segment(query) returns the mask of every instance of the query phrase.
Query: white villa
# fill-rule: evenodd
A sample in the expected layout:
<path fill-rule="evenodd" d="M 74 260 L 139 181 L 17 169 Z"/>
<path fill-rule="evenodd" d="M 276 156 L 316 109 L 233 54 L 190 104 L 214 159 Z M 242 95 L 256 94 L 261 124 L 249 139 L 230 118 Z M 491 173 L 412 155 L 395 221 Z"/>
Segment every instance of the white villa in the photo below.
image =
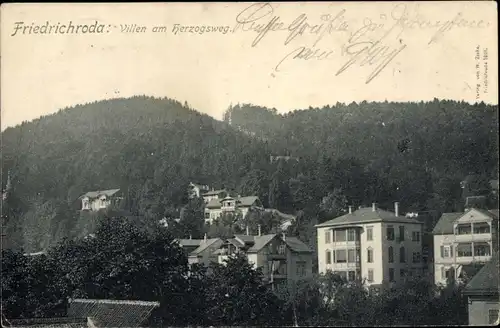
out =
<path fill-rule="evenodd" d="M 206 205 L 205 210 L 205 223 L 211 223 L 222 215 L 222 213 L 241 213 L 243 218 L 248 212 L 250 208 L 258 208 L 260 209 L 264 207 L 261 202 L 257 196 L 252 196 L 242 197 L 240 196 L 234 197 L 227 196 L 221 199 L 219 198 L 214 198 L 209 201 Z"/>
<path fill-rule="evenodd" d="M 498 210 L 487 210 L 475 208 L 468 208 L 464 212 L 444 213 L 437 223 L 433 231 L 434 257 L 434 279 L 436 284 L 445 284 L 449 278 L 453 281 L 460 281 L 464 274 L 471 276 L 475 274 L 485 263 L 491 260 L 492 256 L 498 245 Z"/>
<path fill-rule="evenodd" d="M 82 204 L 81 210 L 96 211 L 103 209 L 105 209 L 111 205 L 118 205 L 119 201 L 123 199 L 121 196 L 120 189 L 109 189 L 111 190 L 94 191 L 88 192 L 80 197 Z"/>
<path fill-rule="evenodd" d="M 394 212 L 378 209 L 375 203 L 370 207 L 361 207 L 354 211 L 350 206 L 347 214 L 317 225 L 318 259 L 318 267 L 320 274 L 330 270 L 342 276 L 350 281 L 358 279 L 366 279 L 367 285 L 378 285 L 400 281 L 406 276 L 422 274 L 422 223 L 410 217 L 400 216 L 399 211 L 399 205 L 396 201 Z"/>

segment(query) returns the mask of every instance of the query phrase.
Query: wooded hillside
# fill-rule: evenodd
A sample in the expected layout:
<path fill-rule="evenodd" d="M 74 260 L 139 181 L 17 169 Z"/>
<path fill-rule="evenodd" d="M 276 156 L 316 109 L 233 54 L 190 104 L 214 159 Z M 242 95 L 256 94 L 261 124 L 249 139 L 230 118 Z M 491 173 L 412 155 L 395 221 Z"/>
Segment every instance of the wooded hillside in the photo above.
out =
<path fill-rule="evenodd" d="M 139 96 L 131 98 L 101 101 L 65 109 L 57 113 L 5 130 L 2 134 L 2 187 L 6 184 L 8 170 L 11 176 L 12 187 L 2 209 L 13 244 L 22 245 L 29 251 L 43 249 L 65 236 L 71 236 L 81 226 L 78 197 L 88 191 L 121 188 L 127 196 L 121 207 L 135 216 L 153 220 L 178 215 L 180 207 L 187 205 L 186 188 L 190 181 L 233 190 L 242 195 L 258 195 L 266 206 L 299 216 L 291 231 L 312 244 L 314 240 L 312 225 L 337 215 L 349 204 L 354 206 L 376 202 L 382 207 L 390 207 L 394 201 L 400 201 L 402 211 L 454 211 L 463 206 L 463 195 L 460 183 L 466 175 L 473 175 L 476 182 L 472 193 L 489 194 L 489 180 L 498 176 L 498 108 L 482 104 L 472 105 L 462 102 L 436 100 L 428 103 L 366 103 L 329 106 L 296 111 L 281 116 L 274 110 L 251 105 L 240 105 L 229 108 L 225 115 L 225 122 L 221 122 L 170 99 Z M 300 160 L 281 160 L 270 162 L 270 156 L 291 156 Z"/>

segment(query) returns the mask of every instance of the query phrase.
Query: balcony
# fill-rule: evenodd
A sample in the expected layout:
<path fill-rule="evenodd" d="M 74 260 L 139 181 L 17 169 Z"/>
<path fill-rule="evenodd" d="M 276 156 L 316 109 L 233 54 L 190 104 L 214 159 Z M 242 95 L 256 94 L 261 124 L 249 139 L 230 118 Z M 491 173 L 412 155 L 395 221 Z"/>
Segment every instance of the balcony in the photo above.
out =
<path fill-rule="evenodd" d="M 484 242 L 491 241 L 492 239 L 492 234 L 490 233 L 473 233 L 475 234 L 469 233 L 471 234 L 455 234 L 455 241 L 460 243 L 463 242 L 484 241 Z"/>

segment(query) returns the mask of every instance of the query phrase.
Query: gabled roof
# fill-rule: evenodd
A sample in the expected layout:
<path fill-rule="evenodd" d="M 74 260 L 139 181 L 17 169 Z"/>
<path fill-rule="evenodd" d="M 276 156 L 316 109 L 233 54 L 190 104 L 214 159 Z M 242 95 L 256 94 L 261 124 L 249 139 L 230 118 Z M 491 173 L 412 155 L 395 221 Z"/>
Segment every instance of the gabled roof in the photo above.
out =
<path fill-rule="evenodd" d="M 255 241 L 255 237 L 257 236 L 247 235 L 235 235 L 234 238 L 238 241 L 243 243 L 246 245 L 253 244 Z"/>
<path fill-rule="evenodd" d="M 215 196 L 221 193 L 227 193 L 226 189 L 221 189 L 217 190 L 214 190 L 203 193 L 202 196 Z"/>
<path fill-rule="evenodd" d="M 499 292 L 499 272 L 498 251 L 493 256 L 491 260 L 475 275 L 467 285 L 463 293 L 470 296 L 476 296 L 491 295 L 498 296 Z"/>
<path fill-rule="evenodd" d="M 150 315 L 153 310 L 159 306 L 158 302 L 135 301 L 96 299 L 74 299 L 69 302 L 68 317 L 88 317 L 98 327 L 139 327 Z"/>
<path fill-rule="evenodd" d="M 256 196 L 245 196 L 247 197 L 242 197 L 236 198 L 237 202 L 238 202 L 238 206 L 248 207 L 253 205 L 259 198 Z"/>
<path fill-rule="evenodd" d="M 452 234 L 454 233 L 453 228 L 454 223 L 458 220 L 463 216 L 471 211 L 475 211 L 479 212 L 488 217 L 492 219 L 498 219 L 498 210 L 487 210 L 472 208 L 464 212 L 444 213 L 443 214 L 438 221 L 432 232 L 435 235 Z"/>
<path fill-rule="evenodd" d="M 389 211 L 378 209 L 373 211 L 372 207 L 364 207 L 352 212 L 351 214 L 346 214 L 341 216 L 317 225 L 315 227 L 341 226 L 345 225 L 356 224 L 360 224 L 372 222 L 385 222 L 406 223 L 421 224 L 423 223 L 415 219 L 409 218 L 402 216 L 398 216 L 396 217 L 394 213 Z"/>
<path fill-rule="evenodd" d="M 453 225 L 456 220 L 461 217 L 464 213 L 460 212 L 455 212 L 451 213 L 443 213 L 442 215 L 436 224 L 432 232 L 432 233 L 436 235 L 449 234 L 453 234 Z"/>
<path fill-rule="evenodd" d="M 295 252 L 300 253 L 311 253 L 314 251 L 307 246 L 307 245 L 297 238 L 295 237 L 288 237 L 288 235 L 285 239 L 285 242 L 290 249 Z"/>
<path fill-rule="evenodd" d="M 278 235 L 274 234 L 266 234 L 268 235 L 256 236 L 255 237 L 255 242 L 254 244 L 247 252 L 251 253 L 255 253 L 260 251 L 263 248 L 273 239 Z"/>
<path fill-rule="evenodd" d="M 223 200 L 228 199 L 235 199 L 238 207 L 249 207 L 253 205 L 259 198 L 256 196 L 248 196 L 244 197 L 227 197 Z M 212 199 L 206 204 L 206 208 L 220 208 L 222 207 L 221 200 L 219 199 Z"/>
<path fill-rule="evenodd" d="M 201 245 L 189 254 L 191 256 L 196 256 L 200 254 L 216 242 L 222 240 L 219 238 L 215 238 L 211 239 L 207 239 L 205 242 L 204 240 L 199 244 Z"/>
<path fill-rule="evenodd" d="M 96 198 L 102 195 L 108 196 L 109 197 L 117 193 L 121 189 L 111 189 L 109 190 L 95 191 L 91 191 L 84 194 L 85 195 L 80 196 L 80 198 L 88 197 L 89 198 Z"/>

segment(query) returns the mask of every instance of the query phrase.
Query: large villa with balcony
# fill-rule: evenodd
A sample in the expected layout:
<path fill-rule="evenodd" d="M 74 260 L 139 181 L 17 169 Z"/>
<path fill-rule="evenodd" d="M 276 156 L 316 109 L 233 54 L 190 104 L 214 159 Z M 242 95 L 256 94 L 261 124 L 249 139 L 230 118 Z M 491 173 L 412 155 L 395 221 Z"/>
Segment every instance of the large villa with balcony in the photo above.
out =
<path fill-rule="evenodd" d="M 498 210 L 487 210 L 475 208 L 468 208 L 465 212 L 455 213 L 444 213 L 437 223 L 433 231 L 434 239 L 434 279 L 436 284 L 445 284 L 450 281 L 459 281 L 466 276 L 471 277 L 487 262 L 491 260 L 491 256 L 498 249 Z"/>
<path fill-rule="evenodd" d="M 249 196 L 243 197 L 239 196 L 235 197 L 228 196 L 224 196 L 223 198 L 211 198 L 208 202 L 205 207 L 205 223 L 211 223 L 221 217 L 223 213 L 230 213 L 234 214 L 239 213 L 243 219 L 251 208 L 263 208 L 262 204 L 257 196 Z M 219 194 L 221 197 L 225 194 Z"/>
<path fill-rule="evenodd" d="M 366 280 L 367 285 L 379 285 L 398 281 L 407 276 L 422 274 L 422 223 L 415 219 L 399 215 L 399 205 L 396 201 L 394 212 L 378 209 L 375 203 L 370 207 L 361 207 L 354 211 L 350 206 L 348 213 L 323 223 L 316 225 L 317 231 L 318 253 L 318 266 L 320 274 L 330 270 L 344 277 L 349 281 L 361 278 Z"/>

